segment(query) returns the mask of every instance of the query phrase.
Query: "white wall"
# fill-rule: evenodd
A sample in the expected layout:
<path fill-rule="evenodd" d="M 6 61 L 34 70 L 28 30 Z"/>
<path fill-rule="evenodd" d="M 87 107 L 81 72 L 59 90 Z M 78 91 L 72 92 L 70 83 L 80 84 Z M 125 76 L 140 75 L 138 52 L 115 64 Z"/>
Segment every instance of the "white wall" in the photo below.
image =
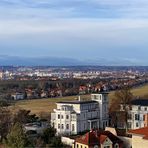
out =
<path fill-rule="evenodd" d="M 63 143 L 67 145 L 72 146 L 73 145 L 75 140 L 73 139 L 68 138 L 70 137 L 61 137 L 62 144 Z"/>

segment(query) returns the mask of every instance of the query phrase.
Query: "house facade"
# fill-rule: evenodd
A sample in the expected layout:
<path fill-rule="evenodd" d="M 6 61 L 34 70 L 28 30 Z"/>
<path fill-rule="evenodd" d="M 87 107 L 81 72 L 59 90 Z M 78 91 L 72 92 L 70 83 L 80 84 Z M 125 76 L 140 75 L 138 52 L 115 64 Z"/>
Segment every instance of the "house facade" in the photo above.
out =
<path fill-rule="evenodd" d="M 108 124 L 109 119 L 108 114 L 108 93 L 100 93 L 96 94 L 92 94 L 91 96 L 91 100 L 89 101 L 81 101 L 80 99 L 75 101 L 71 101 L 59 102 L 57 103 L 57 107 L 51 115 L 51 124 L 53 125 L 57 132 L 57 134 L 62 134 L 71 135 L 80 133 L 88 130 L 102 128 L 104 128 L 109 125 Z"/>

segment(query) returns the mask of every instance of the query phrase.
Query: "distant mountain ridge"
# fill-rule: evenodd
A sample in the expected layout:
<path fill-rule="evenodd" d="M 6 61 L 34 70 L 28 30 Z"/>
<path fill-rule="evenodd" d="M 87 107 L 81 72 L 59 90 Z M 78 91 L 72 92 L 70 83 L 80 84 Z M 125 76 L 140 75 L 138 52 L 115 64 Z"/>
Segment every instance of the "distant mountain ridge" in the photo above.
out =
<path fill-rule="evenodd" d="M 137 65 L 136 63 L 132 63 L 131 61 L 119 59 L 113 59 L 115 60 L 110 59 L 100 58 L 96 59 L 80 60 L 71 58 L 57 57 L 22 57 L 14 56 L 0 55 L 0 66 L 7 66 L 11 65 L 16 66 L 71 66 L 92 65 L 109 66 L 127 66 L 125 65 L 130 66 Z"/>
<path fill-rule="evenodd" d="M 68 66 L 79 65 L 83 65 L 84 63 L 78 60 L 70 58 L 66 58 L 50 57 L 25 57 L 11 56 L 1 55 L 0 58 L 0 65 L 3 66 L 7 65 L 24 66 Z"/>

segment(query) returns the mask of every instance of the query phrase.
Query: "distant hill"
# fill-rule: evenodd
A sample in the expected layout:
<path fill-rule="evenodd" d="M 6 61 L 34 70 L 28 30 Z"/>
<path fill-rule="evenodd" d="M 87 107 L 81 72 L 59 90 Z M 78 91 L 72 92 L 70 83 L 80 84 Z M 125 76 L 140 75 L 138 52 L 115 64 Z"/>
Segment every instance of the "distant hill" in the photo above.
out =
<path fill-rule="evenodd" d="M 129 66 L 136 65 L 136 63 L 133 63 L 127 60 L 117 59 L 108 59 L 102 58 L 94 59 L 80 60 L 71 58 L 57 57 L 22 57 L 14 56 L 0 55 L 0 66 L 5 66 L 9 65 L 18 66 L 73 66 L 84 65 L 82 66 L 91 65 L 110 66 L 114 66 L 127 65 Z"/>
<path fill-rule="evenodd" d="M 75 59 L 68 58 L 64 58 L 50 57 L 25 57 L 9 56 L 0 56 L 0 65 L 3 66 L 7 65 L 24 66 L 67 66 L 80 65 L 84 65 L 84 63 Z"/>

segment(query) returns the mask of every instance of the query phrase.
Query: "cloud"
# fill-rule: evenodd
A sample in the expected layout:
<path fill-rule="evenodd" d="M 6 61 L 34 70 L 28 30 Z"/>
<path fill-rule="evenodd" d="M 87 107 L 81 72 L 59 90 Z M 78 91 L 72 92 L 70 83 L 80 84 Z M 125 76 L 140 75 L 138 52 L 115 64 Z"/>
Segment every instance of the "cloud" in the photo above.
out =
<path fill-rule="evenodd" d="M 126 19 L 80 19 L 77 18 L 77 19 L 72 18 L 74 19 L 52 19 L 48 20 L 42 19 L 25 19 L 21 20 L 21 21 L 16 19 L 8 20 L 0 20 L 0 36 L 8 35 L 30 34 L 37 33 L 62 32 L 77 33 L 77 35 L 82 35 L 86 36 L 85 35 L 84 33 L 81 34 L 81 32 L 86 32 L 87 34 L 89 31 L 89 35 L 95 35 L 95 32 L 100 32 L 105 31 L 106 33 L 107 34 L 102 34 L 102 36 L 110 36 L 109 34 L 111 33 L 116 34 L 119 32 L 120 32 L 144 29 L 148 29 L 148 20 L 144 20 L 140 19 L 136 20 Z"/>
<path fill-rule="evenodd" d="M 58 52 L 60 56 L 73 56 L 81 58 L 84 58 L 84 52 L 86 57 L 92 56 L 97 58 L 98 56 L 107 57 L 117 57 L 121 58 L 135 59 L 139 56 L 145 57 L 146 54 L 142 56 L 141 53 L 146 53 L 148 47 L 147 43 L 148 33 L 148 0 L 10 0 L 0 0 L 0 49 L 6 49 L 0 52 L 13 54 L 15 53 L 24 55 L 29 53 L 30 55 L 41 54 L 47 55 L 45 54 L 57 55 Z M 133 58 L 132 55 L 136 56 Z"/>
<path fill-rule="evenodd" d="M 1 14 L 0 17 L 11 17 L 31 17 L 29 18 L 35 17 L 56 18 L 86 18 L 132 18 L 139 17 L 148 18 L 148 1 L 146 0 L 116 0 L 24 0 L 10 0 L 12 1 L 5 0 L 1 0 L 0 3 Z"/>

